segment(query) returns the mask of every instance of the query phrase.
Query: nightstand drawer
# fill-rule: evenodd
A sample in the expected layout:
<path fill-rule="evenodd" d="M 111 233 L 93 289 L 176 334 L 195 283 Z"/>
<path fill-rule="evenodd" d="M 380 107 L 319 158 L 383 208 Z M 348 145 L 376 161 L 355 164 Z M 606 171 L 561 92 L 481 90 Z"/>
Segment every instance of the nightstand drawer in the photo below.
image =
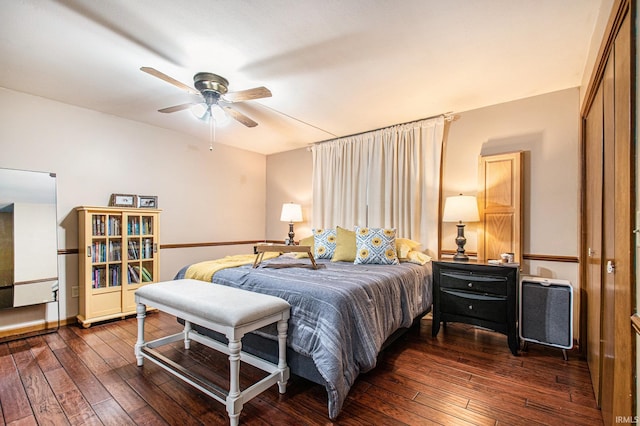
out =
<path fill-rule="evenodd" d="M 473 292 L 484 293 L 507 296 L 507 279 L 503 277 L 472 273 L 445 271 L 440 273 L 440 287 L 463 290 Z"/>
<path fill-rule="evenodd" d="M 441 289 L 441 302 L 442 306 L 447 307 L 441 312 L 475 318 L 496 323 L 505 323 L 507 319 L 507 297 L 503 297 L 448 289 Z"/>

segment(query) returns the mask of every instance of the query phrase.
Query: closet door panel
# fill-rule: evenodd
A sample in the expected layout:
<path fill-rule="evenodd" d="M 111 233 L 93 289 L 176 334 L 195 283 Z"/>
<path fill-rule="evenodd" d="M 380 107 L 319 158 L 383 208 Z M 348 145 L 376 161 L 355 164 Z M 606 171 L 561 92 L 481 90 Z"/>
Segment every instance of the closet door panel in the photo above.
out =
<path fill-rule="evenodd" d="M 612 172 L 615 182 L 614 208 L 613 212 L 614 232 L 612 239 L 615 248 L 613 255 L 615 271 L 612 275 L 615 291 L 615 316 L 614 325 L 615 335 L 614 382 L 613 405 L 612 413 L 614 417 L 620 413 L 624 416 L 633 416 L 633 377 L 634 361 L 633 350 L 635 341 L 629 319 L 633 313 L 633 250 L 635 238 L 633 232 L 635 218 L 633 212 L 631 196 L 632 178 L 634 167 L 634 157 L 632 148 L 631 125 L 631 19 L 628 13 L 620 28 L 614 47 L 615 61 L 614 83 L 615 99 L 615 131 L 614 168 Z"/>
<path fill-rule="evenodd" d="M 615 213 L 614 209 L 615 193 L 615 179 L 614 146 L 615 130 L 614 63 L 614 55 L 610 54 L 605 70 L 602 83 L 603 93 L 603 118 L 604 142 L 603 165 L 603 221 L 602 240 L 603 244 L 602 293 L 601 332 L 600 339 L 602 343 L 601 350 L 601 407 L 604 418 L 611 418 L 613 400 L 609 397 L 613 394 L 614 374 L 615 340 L 614 332 L 615 312 L 614 298 L 615 294 L 614 281 L 614 274 L 606 272 L 608 262 L 613 262 L 615 249 L 614 234 Z"/>
<path fill-rule="evenodd" d="M 599 407 L 601 402 L 600 395 L 601 366 L 600 317 L 602 306 L 601 290 L 602 286 L 601 278 L 602 264 L 602 185 L 603 163 L 603 111 L 602 88 L 596 94 L 591 108 L 586 118 L 585 129 L 585 160 L 586 164 L 585 213 L 586 244 L 587 258 L 585 287 L 586 293 L 586 326 L 582 329 L 586 330 L 587 352 L 587 358 L 595 395 Z"/>

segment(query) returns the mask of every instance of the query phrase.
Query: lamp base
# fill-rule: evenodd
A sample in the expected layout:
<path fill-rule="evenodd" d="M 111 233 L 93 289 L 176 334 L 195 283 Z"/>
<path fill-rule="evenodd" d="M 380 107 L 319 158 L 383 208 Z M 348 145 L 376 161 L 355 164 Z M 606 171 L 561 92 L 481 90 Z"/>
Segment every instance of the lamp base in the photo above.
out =
<path fill-rule="evenodd" d="M 457 251 L 453 258 L 454 261 L 459 261 L 463 262 L 469 260 L 469 257 L 465 253 L 464 246 L 466 243 L 466 239 L 464 235 L 464 229 L 465 225 L 460 221 L 456 226 L 458 231 L 456 239 Z"/>
<path fill-rule="evenodd" d="M 286 245 L 295 245 L 294 236 L 293 226 L 293 222 L 290 222 L 289 225 L 289 231 L 288 236 L 289 238 L 285 241 Z"/>
<path fill-rule="evenodd" d="M 461 254 L 457 253 L 457 254 L 453 256 L 453 260 L 456 261 L 469 261 L 469 257 L 467 255 L 463 254 Z"/>

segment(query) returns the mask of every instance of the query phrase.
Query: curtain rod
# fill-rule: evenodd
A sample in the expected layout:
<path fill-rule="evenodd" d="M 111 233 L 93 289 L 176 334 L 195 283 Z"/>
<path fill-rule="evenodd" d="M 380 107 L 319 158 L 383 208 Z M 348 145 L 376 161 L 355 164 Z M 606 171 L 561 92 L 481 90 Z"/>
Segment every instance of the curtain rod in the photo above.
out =
<path fill-rule="evenodd" d="M 453 121 L 458 118 L 453 112 L 447 112 L 428 117 L 415 120 L 408 122 L 391 125 L 371 130 L 356 133 L 344 136 L 338 136 L 334 138 L 311 143 L 309 144 L 308 148 L 309 150 L 311 146 L 331 141 L 336 139 L 340 139 L 352 137 L 360 135 L 367 133 L 388 129 L 395 126 L 404 125 L 421 121 L 435 118 L 440 117 L 444 117 L 445 121 Z"/>

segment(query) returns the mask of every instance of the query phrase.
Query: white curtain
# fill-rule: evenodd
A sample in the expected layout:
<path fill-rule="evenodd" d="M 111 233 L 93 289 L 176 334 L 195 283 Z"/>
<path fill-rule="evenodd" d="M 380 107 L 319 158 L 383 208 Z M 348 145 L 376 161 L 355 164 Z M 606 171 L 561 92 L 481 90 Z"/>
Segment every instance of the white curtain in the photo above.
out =
<path fill-rule="evenodd" d="M 389 227 L 397 228 L 397 236 L 418 240 L 431 256 L 437 256 L 438 240 L 438 210 L 441 156 L 445 118 L 439 117 L 405 124 L 317 144 L 312 147 L 313 161 L 313 202 L 312 211 L 314 228 L 326 228 L 339 226 L 352 230 L 354 226 Z"/>

